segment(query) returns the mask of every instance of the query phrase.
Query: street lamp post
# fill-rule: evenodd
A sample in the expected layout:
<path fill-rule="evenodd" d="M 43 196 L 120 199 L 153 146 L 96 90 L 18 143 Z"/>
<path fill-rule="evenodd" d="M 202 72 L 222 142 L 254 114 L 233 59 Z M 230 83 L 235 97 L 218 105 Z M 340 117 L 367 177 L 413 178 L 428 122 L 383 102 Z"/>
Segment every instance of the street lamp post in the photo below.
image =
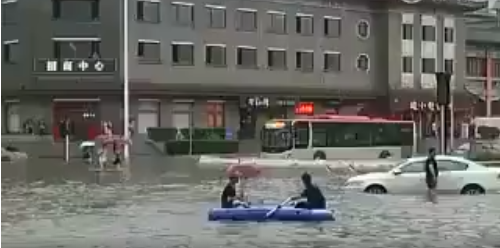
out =
<path fill-rule="evenodd" d="M 129 11 L 128 4 L 129 0 L 123 0 L 122 4 L 123 4 L 122 22 L 123 22 L 122 32 L 123 48 L 122 54 L 123 66 L 123 99 L 124 103 L 123 114 L 124 138 L 127 142 L 125 142 L 124 149 L 124 160 L 127 165 L 130 161 L 130 147 L 128 141 L 129 137 L 129 70 L 129 48 L 128 31 Z"/>

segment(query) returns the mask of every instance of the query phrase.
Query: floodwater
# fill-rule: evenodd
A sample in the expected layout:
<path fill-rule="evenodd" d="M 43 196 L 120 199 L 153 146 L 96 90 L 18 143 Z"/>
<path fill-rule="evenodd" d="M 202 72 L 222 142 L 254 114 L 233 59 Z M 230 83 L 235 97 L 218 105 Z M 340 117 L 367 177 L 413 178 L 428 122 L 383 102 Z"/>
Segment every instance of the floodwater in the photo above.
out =
<path fill-rule="evenodd" d="M 404 248 L 409 247 L 500 247 L 500 199 L 499 195 L 473 196 L 441 196 L 437 205 L 423 202 L 423 196 L 377 196 L 344 192 L 339 189 L 346 177 L 331 175 L 322 170 L 311 171 L 317 184 L 323 188 L 329 200 L 329 206 L 337 211 L 337 221 L 328 223 L 231 223 L 207 222 L 206 210 L 218 205 L 218 195 L 224 183 L 221 170 L 201 170 L 192 165 L 169 165 L 161 162 L 157 164 L 134 162 L 128 182 L 120 183 L 116 175 L 109 175 L 101 179 L 99 184 L 95 183 L 96 177 L 81 164 L 64 164 L 58 161 L 39 160 L 21 164 L 2 164 L 2 246 L 7 247 L 59 247 L 103 248 L 108 247 L 154 248 L 161 247 L 188 247 L 192 248 L 229 247 L 323 248 L 330 247 Z M 265 177 L 251 180 L 248 192 L 253 200 L 277 203 L 300 190 L 299 176 L 303 171 L 295 170 L 266 170 Z"/>

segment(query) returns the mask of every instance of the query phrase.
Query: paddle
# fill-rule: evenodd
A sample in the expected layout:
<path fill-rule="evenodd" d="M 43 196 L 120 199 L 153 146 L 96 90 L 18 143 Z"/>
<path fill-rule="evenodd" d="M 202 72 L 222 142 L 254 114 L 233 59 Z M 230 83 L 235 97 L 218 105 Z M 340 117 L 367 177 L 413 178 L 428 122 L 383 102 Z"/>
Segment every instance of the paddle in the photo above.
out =
<path fill-rule="evenodd" d="M 266 214 L 265 218 L 268 219 L 274 215 L 277 210 L 278 210 L 284 205 L 290 202 L 293 199 L 290 197 L 288 198 L 284 201 L 271 210 Z"/>

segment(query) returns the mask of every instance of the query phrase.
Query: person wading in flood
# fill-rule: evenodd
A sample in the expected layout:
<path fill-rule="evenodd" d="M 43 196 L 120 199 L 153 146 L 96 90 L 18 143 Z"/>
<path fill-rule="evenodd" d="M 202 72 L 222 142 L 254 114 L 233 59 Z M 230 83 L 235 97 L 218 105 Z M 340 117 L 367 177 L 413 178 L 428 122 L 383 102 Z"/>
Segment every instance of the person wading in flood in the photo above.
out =
<path fill-rule="evenodd" d="M 427 200 L 433 202 L 433 203 L 437 203 L 436 195 L 435 191 L 438 183 L 438 178 L 439 174 L 437 162 L 435 158 L 436 154 L 436 152 L 434 148 L 430 148 L 428 153 L 428 157 L 426 161 L 425 162 L 425 168 L 424 168 L 426 175 L 426 183 L 428 191 L 427 192 Z"/>

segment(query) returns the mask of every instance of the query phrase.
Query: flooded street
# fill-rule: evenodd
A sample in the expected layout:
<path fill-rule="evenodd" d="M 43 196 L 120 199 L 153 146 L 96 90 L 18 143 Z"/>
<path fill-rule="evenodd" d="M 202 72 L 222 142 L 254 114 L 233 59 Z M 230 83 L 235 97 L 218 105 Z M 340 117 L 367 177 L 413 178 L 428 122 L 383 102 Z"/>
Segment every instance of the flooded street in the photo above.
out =
<path fill-rule="evenodd" d="M 194 248 L 221 247 L 274 247 L 278 248 L 339 247 L 398 247 L 500 247 L 500 197 L 496 195 L 478 196 L 440 196 L 438 205 L 423 202 L 423 196 L 376 196 L 343 192 L 340 188 L 343 178 L 330 175 L 324 170 L 311 171 L 317 184 L 323 187 L 329 201 L 329 206 L 337 211 L 337 222 L 324 223 L 220 223 L 207 221 L 207 209 L 219 205 L 219 194 L 225 182 L 221 171 L 214 169 L 199 169 L 192 165 L 169 165 L 158 163 L 134 162 L 129 181 L 122 184 L 112 175 L 102 179 L 100 184 L 95 184 L 95 177 L 81 164 L 64 164 L 59 161 L 31 161 L 26 165 L 2 165 L 2 246 L 7 247 L 87 247 L 91 248 L 118 247 L 190 247 Z M 303 170 L 266 170 L 266 176 L 249 182 L 249 194 L 254 202 L 278 203 L 301 189 L 299 177 Z"/>

